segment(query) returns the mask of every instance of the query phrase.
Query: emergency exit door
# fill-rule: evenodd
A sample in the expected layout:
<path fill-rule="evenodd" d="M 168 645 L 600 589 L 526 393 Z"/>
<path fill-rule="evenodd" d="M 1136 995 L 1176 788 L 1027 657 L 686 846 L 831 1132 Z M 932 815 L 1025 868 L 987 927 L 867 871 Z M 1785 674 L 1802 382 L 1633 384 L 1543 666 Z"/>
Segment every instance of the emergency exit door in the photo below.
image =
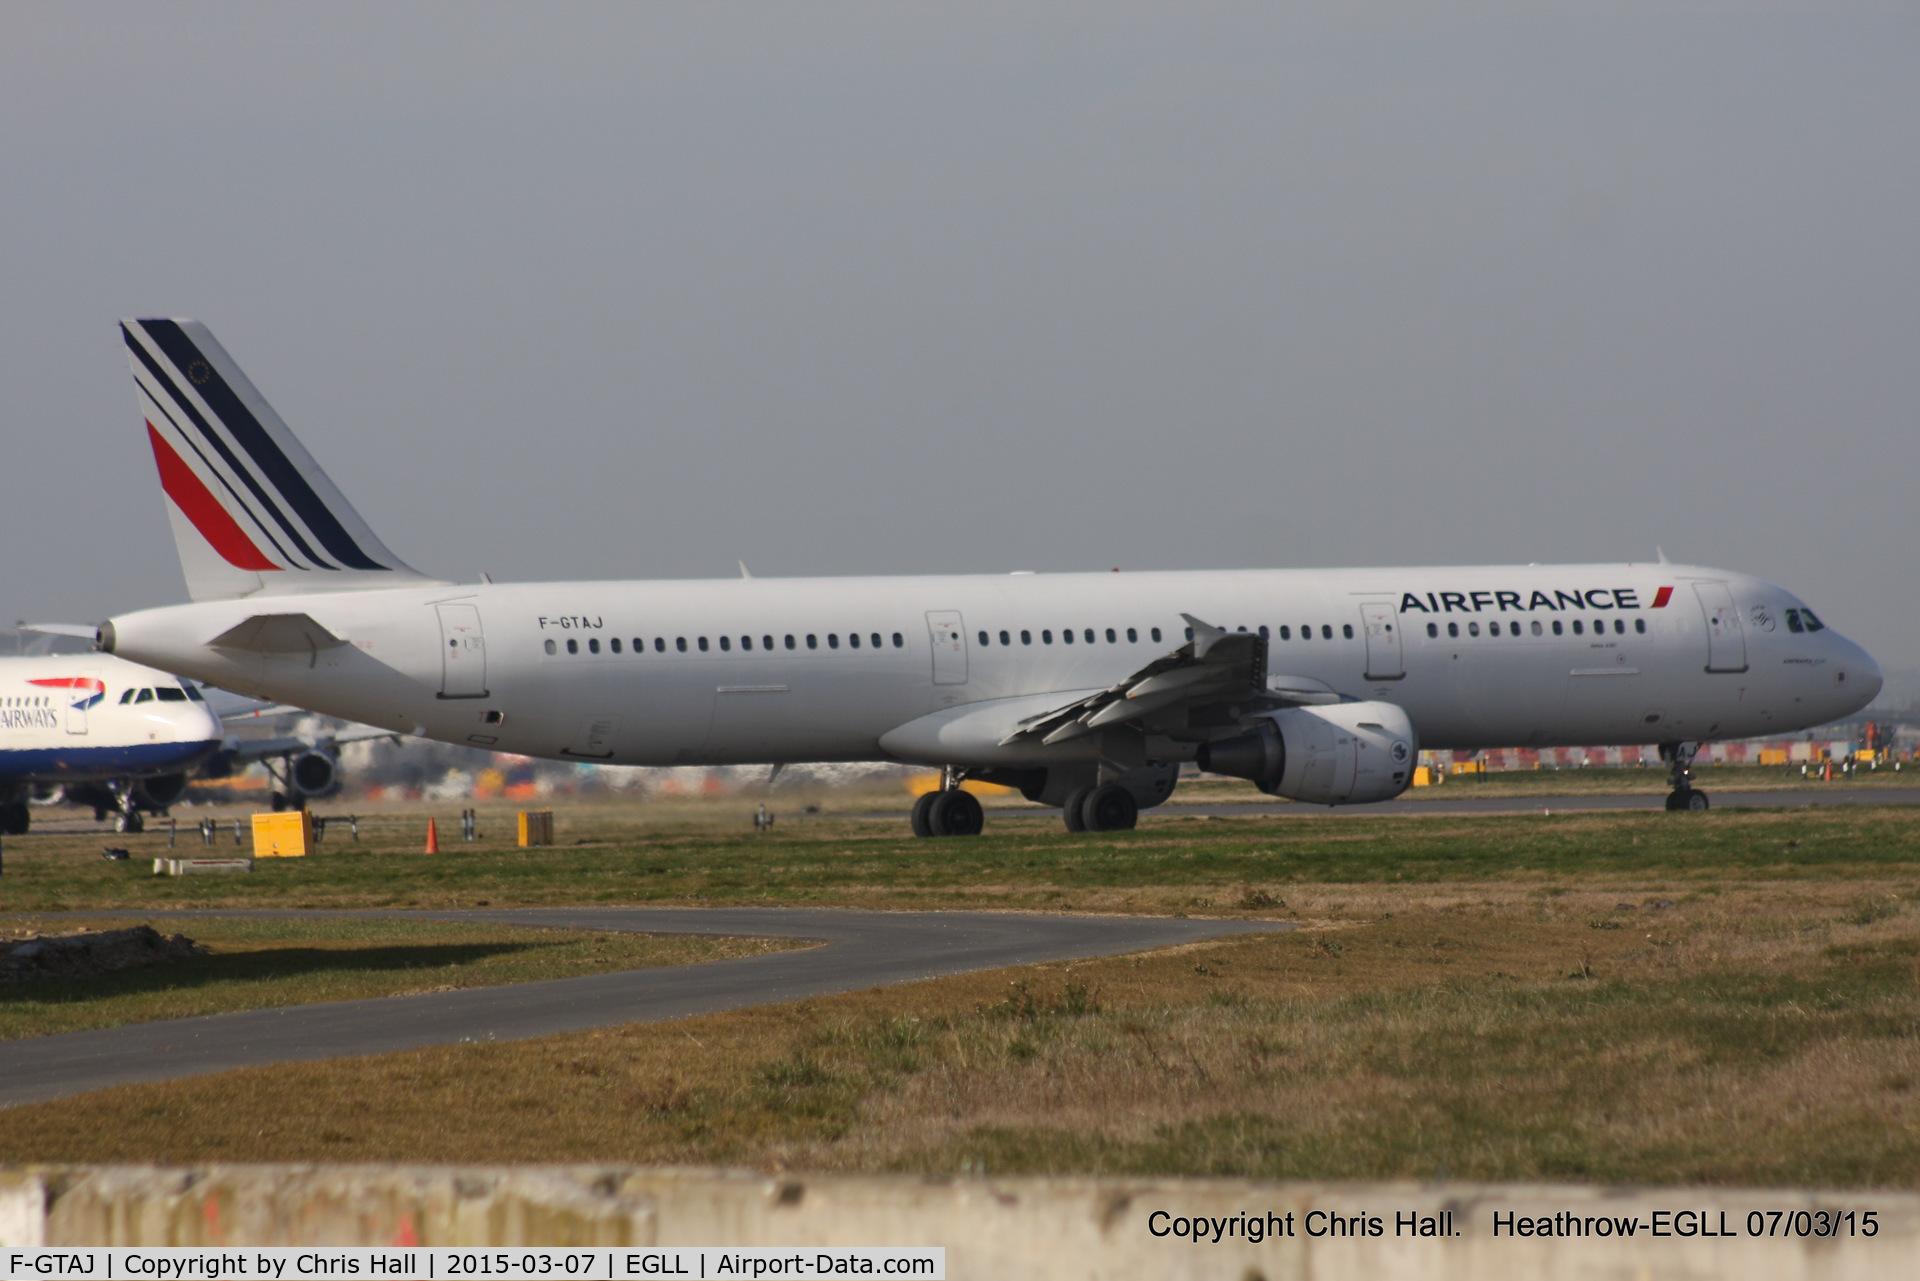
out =
<path fill-rule="evenodd" d="M 478 607 L 470 604 L 442 604 L 436 606 L 440 626 L 443 679 L 440 698 L 474 698 L 487 696 L 485 641 Z"/>
<path fill-rule="evenodd" d="M 927 617 L 932 653 L 933 682 L 938 685 L 964 685 L 968 679 L 968 659 L 964 626 L 961 613 L 957 611 L 928 611 Z"/>
<path fill-rule="evenodd" d="M 1742 621 L 1729 589 L 1724 582 L 1696 582 L 1693 587 L 1704 613 L 1708 630 L 1709 650 L 1705 671 L 1735 673 L 1748 670 Z"/>
<path fill-rule="evenodd" d="M 1365 680 L 1398 680 L 1404 677 L 1402 647 L 1394 603 L 1385 601 L 1362 603 L 1361 608 L 1366 646 L 1366 661 Z"/>

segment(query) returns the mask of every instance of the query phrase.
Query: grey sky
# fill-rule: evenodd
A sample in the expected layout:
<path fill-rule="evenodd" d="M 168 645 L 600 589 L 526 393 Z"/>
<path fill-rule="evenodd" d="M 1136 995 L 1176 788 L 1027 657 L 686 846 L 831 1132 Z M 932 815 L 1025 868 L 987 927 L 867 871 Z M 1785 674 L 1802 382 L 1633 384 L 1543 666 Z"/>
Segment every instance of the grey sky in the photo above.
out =
<path fill-rule="evenodd" d="M 1913 554 L 1920 415 L 1920 7 L 1369 6 L 1276 6 L 10 6 L 0 53 L 0 436 L 6 446 L 0 537 L 11 552 L 6 616 L 81 620 L 185 598 L 114 321 L 123 314 L 193 316 L 208 323 L 393 549 L 424 571 L 467 579 L 730 575 L 741 557 L 760 575 L 1623 559 L 1670 555 L 1761 574 L 1793 589 L 1892 667 L 1920 667 Z"/>

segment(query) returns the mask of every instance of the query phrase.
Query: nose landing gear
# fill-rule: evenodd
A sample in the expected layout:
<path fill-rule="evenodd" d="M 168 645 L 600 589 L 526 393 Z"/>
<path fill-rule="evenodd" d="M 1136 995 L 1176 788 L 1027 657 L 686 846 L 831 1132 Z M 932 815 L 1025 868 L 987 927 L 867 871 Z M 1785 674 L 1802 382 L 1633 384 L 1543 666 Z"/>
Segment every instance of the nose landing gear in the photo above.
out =
<path fill-rule="evenodd" d="M 1666 810 L 1674 812 L 1706 812 L 1710 804 L 1707 793 L 1692 788 L 1692 763 L 1699 747 L 1698 743 L 1680 742 L 1659 745 L 1660 757 L 1670 763 L 1669 780 L 1672 789 L 1665 801 Z"/>

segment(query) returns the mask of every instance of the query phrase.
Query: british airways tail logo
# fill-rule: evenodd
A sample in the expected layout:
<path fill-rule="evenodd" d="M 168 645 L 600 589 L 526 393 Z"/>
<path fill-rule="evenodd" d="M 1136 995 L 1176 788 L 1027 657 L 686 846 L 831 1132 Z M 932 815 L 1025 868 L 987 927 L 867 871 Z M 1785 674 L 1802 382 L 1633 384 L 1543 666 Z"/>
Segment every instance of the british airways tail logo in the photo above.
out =
<path fill-rule="evenodd" d="M 66 689 L 80 696 L 70 706 L 77 710 L 88 710 L 104 700 L 105 686 L 100 679 L 88 677 L 64 677 L 29 680 L 28 684 L 51 689 Z"/>

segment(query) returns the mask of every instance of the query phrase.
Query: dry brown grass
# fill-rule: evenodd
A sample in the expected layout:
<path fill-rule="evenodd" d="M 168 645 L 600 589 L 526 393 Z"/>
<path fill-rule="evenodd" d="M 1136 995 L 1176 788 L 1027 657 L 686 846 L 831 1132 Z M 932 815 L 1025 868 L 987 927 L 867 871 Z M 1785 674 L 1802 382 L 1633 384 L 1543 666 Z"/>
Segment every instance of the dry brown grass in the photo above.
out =
<path fill-rule="evenodd" d="M 114 1091 L 0 1113 L 0 1147 L 11 1160 L 308 1160 L 736 1162 L 771 1168 L 1118 1172 L 1316 1177 L 1452 1177 L 1914 1186 L 1920 1179 L 1920 923 L 1910 877 L 1732 886 L 1585 880 L 1533 887 L 1477 884 L 1272 886 L 1274 913 L 1307 922 L 1305 929 L 1097 962 L 987 974 L 695 1019 L 506 1045 L 452 1047 L 334 1063 L 293 1065 Z"/>

